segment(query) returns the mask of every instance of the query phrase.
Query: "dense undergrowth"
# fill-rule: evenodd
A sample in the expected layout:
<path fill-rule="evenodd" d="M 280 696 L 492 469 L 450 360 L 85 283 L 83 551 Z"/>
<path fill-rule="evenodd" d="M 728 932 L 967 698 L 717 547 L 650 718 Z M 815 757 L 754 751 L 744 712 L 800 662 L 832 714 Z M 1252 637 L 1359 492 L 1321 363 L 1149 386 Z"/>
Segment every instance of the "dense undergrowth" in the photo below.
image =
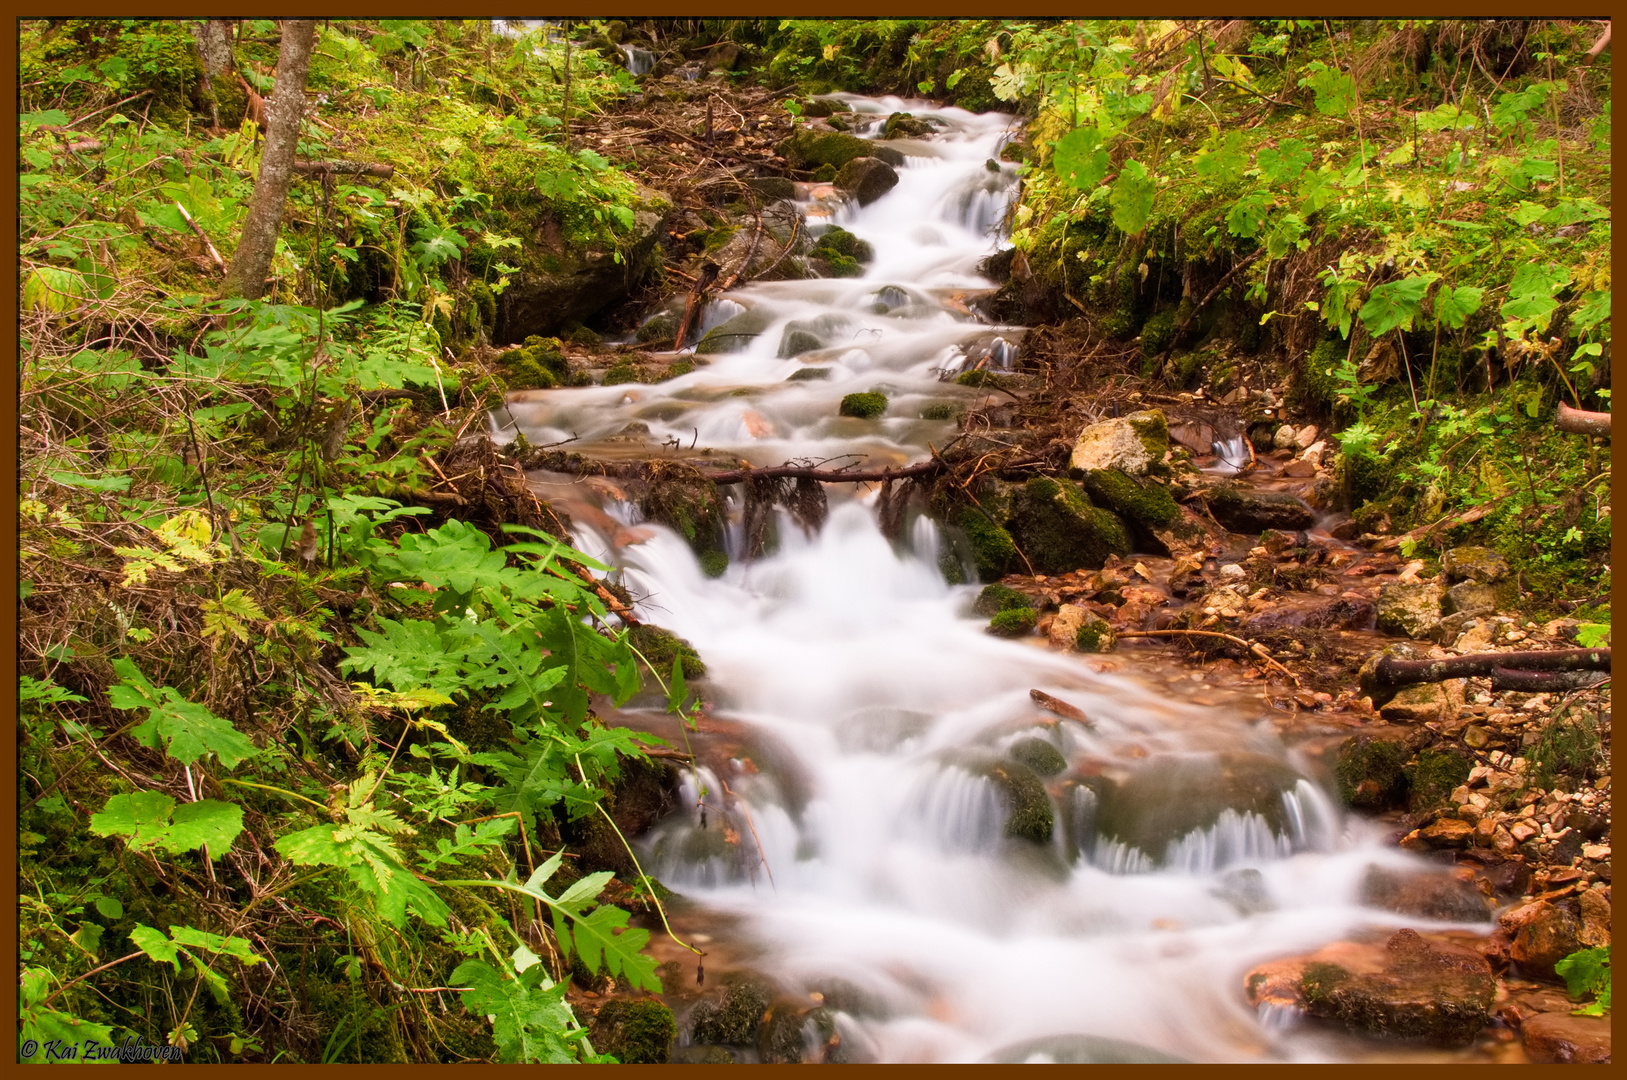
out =
<path fill-rule="evenodd" d="M 1039 319 L 1085 313 L 1098 334 L 1141 342 L 1144 378 L 1221 390 L 1248 366 L 1218 342 L 1289 369 L 1296 409 L 1338 428 L 1346 497 L 1372 528 L 1403 530 L 1488 502 L 1494 509 L 1450 538 L 1489 537 L 1516 558 L 1543 604 L 1608 596 L 1609 466 L 1607 450 L 1550 428 L 1558 401 L 1602 411 L 1609 401 L 1609 73 L 1579 62 L 1595 30 L 1586 23 L 1237 21 L 1219 24 L 964 20 L 679 20 L 500 35 L 486 21 L 334 20 L 318 27 L 300 157 L 390 165 L 393 174 L 309 176 L 294 184 L 265 301 L 220 300 L 218 256 L 230 257 L 259 165 L 252 97 L 269 92 L 278 24 L 246 20 L 234 26 L 235 76 L 204 80 L 191 23 L 53 18 L 20 26 L 19 927 L 22 1038 L 167 1044 L 190 1061 L 594 1060 L 564 995 L 567 980 L 660 988 L 628 911 L 660 886 L 551 854 L 590 835 L 619 851 L 612 790 L 642 751 L 591 713 L 589 693 L 623 701 L 654 673 L 676 709 L 685 701 L 681 666 L 653 672 L 614 623 L 546 506 L 528 510 L 515 468 L 470 441 L 505 384 L 486 362 L 503 290 L 572 250 L 621 260 L 642 194 L 633 174 L 571 137 L 572 124 L 637 92 L 612 42 L 633 32 L 667 56 L 731 41 L 741 52 L 725 82 L 758 81 L 806 95 L 838 89 L 913 94 L 1024 113 L 1023 193 L 1011 225 Z"/>

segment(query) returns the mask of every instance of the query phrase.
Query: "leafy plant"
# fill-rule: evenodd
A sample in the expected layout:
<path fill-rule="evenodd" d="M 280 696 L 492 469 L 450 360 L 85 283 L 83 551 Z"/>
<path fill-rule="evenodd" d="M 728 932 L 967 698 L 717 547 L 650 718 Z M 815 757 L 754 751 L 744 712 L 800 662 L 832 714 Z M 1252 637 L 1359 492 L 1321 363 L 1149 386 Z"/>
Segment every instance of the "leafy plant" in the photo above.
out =
<path fill-rule="evenodd" d="M 1601 1016 L 1610 1012 L 1611 1002 L 1610 945 L 1584 949 L 1569 955 L 1555 964 L 1555 971 L 1566 981 L 1568 992 L 1573 999 L 1592 994 L 1594 1000 L 1583 1007 L 1573 1011 L 1573 1015 Z"/>

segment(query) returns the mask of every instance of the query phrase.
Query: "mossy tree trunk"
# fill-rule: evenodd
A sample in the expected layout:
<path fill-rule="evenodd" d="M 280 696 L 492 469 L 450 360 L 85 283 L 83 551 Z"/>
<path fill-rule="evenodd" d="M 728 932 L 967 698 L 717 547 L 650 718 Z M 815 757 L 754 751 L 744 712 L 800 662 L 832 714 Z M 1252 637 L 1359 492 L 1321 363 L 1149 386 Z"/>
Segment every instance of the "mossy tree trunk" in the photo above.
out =
<path fill-rule="evenodd" d="M 257 299 L 263 296 L 292 176 L 314 35 L 314 19 L 290 19 L 283 22 L 275 86 L 267 103 L 267 131 L 262 159 L 241 237 L 224 282 L 223 295 Z"/>

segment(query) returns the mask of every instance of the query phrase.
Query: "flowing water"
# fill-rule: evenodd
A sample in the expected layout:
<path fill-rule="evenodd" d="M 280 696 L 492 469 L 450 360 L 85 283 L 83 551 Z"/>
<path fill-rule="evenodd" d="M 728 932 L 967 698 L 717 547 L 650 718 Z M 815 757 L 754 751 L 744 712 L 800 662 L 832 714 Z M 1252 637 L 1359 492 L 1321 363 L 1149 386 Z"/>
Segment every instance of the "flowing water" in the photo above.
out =
<path fill-rule="evenodd" d="M 815 536 L 782 516 L 774 555 L 742 562 L 738 522 L 729 541 L 735 559 L 721 580 L 705 578 L 687 544 L 612 495 L 575 541 L 617 567 L 644 617 L 691 640 L 707 663 L 712 716 L 740 733 L 740 750 L 684 774 L 680 810 L 644 838 L 645 868 L 697 905 L 683 926 L 731 936 L 735 953 L 789 994 L 823 993 L 849 1058 L 888 1061 L 1077 1060 L 1332 1060 L 1375 1052 L 1246 1007 L 1241 984 L 1250 966 L 1370 927 L 1395 926 L 1395 917 L 1357 904 L 1358 881 L 1370 863 L 1408 863 L 1362 822 L 1344 819 L 1307 767 L 1279 738 L 1261 696 L 1221 692 L 1126 652 L 1107 659 L 992 638 L 968 609 L 975 587 L 947 585 L 939 565 L 946 541 L 929 518 L 914 516 L 895 545 L 878 530 L 873 493 L 830 484 L 831 516 Z M 1009 118 L 892 99 L 843 98 L 876 128 L 891 111 L 906 110 L 941 126 L 932 139 L 892 142 L 908 156 L 896 188 L 861 209 L 816 186 L 802 186 L 810 232 L 837 222 L 876 248 L 863 278 L 752 284 L 712 303 L 705 329 L 736 319 L 745 346 L 666 384 L 583 388 L 520 395 L 496 424 L 499 438 L 519 428 L 533 444 L 575 439 L 572 449 L 626 455 L 628 442 L 719 448 L 763 466 L 793 459 L 879 465 L 917 460 L 954 437 L 954 421 L 920 419 L 933 403 L 975 404 L 987 395 L 942 380 L 969 365 L 1000 369 L 1020 350 L 1022 328 L 986 325 L 971 308 L 990 286 L 975 267 L 991 251 L 1016 177 L 997 157 Z M 874 389 L 890 398 L 888 414 L 874 421 L 838 417 L 841 396 Z M 1040 792 L 1013 782 L 1012 755 L 1062 764 Z M 1081 709 L 1089 724 L 1036 708 L 1035 688 Z"/>

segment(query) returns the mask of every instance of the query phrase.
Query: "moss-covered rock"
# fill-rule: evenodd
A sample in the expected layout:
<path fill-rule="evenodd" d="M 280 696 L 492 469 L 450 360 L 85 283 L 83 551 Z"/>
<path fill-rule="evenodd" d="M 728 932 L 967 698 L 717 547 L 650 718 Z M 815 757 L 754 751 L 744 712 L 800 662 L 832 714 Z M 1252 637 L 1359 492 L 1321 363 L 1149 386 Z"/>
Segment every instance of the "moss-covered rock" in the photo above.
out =
<path fill-rule="evenodd" d="M 986 586 L 980 593 L 973 607 L 974 613 L 984 617 L 992 617 L 1001 612 L 1022 608 L 1034 608 L 1034 602 L 1028 595 L 1008 586 L 996 583 Z"/>
<path fill-rule="evenodd" d="M 667 526 L 683 537 L 697 556 L 722 549 L 724 518 L 723 506 L 716 485 L 695 469 L 686 469 L 676 474 L 668 473 L 655 477 L 638 505 L 646 518 Z"/>
<path fill-rule="evenodd" d="M 839 408 L 839 415 L 864 419 L 872 419 L 884 415 L 888 406 L 888 401 L 884 394 L 874 392 L 848 394 L 842 398 Z"/>
<path fill-rule="evenodd" d="M 1067 758 L 1050 742 L 1035 735 L 1015 741 L 1007 752 L 1014 760 L 1028 768 L 1041 777 L 1055 776 L 1067 768 Z"/>
<path fill-rule="evenodd" d="M 883 127 L 883 139 L 904 138 L 922 138 L 934 133 L 934 127 L 930 122 L 907 112 L 895 112 L 890 114 Z"/>
<path fill-rule="evenodd" d="M 1410 747 L 1399 739 L 1364 734 L 1353 736 L 1340 747 L 1333 770 L 1338 794 L 1344 804 L 1358 810 L 1376 812 L 1401 805 L 1407 798 L 1408 780 L 1405 767 L 1411 755 Z"/>
<path fill-rule="evenodd" d="M 926 420 L 939 421 L 945 421 L 958 420 L 964 413 L 963 407 L 953 402 L 936 402 L 926 406 L 922 411 L 921 418 Z"/>
<path fill-rule="evenodd" d="M 1093 501 L 1113 511 L 1128 523 L 1148 533 L 1171 526 L 1181 518 L 1179 507 L 1166 486 L 1154 480 L 1138 481 L 1117 468 L 1085 472 L 1083 485 Z"/>
<path fill-rule="evenodd" d="M 829 379 L 831 371 L 830 367 L 805 367 L 799 369 L 788 376 L 786 381 L 825 381 Z"/>
<path fill-rule="evenodd" d="M 1154 358 L 1161 354 L 1173 341 L 1176 324 L 1176 310 L 1171 308 L 1148 319 L 1141 329 L 1141 350 L 1144 357 Z M 1188 380 L 1182 379 L 1182 385 Z"/>
<path fill-rule="evenodd" d="M 991 619 L 987 628 L 988 632 L 999 637 L 1013 638 L 1025 636 L 1033 630 L 1036 624 L 1036 614 L 1031 608 L 1019 607 L 998 612 Z"/>
<path fill-rule="evenodd" d="M 957 385 L 978 388 L 992 387 L 997 388 L 1002 386 L 1004 381 L 995 373 L 980 369 L 976 369 L 960 373 L 954 380 Z"/>
<path fill-rule="evenodd" d="M 689 1043 L 749 1046 L 755 1043 L 759 1026 L 772 1001 L 772 996 L 767 986 L 757 979 L 731 973 L 723 977 L 724 989 L 719 998 L 703 1000 L 694 1007 L 686 1019 L 690 1034 Z"/>
<path fill-rule="evenodd" d="M 1408 801 L 1409 810 L 1416 812 L 1431 809 L 1445 801 L 1454 789 L 1467 781 L 1473 762 L 1461 752 L 1449 748 L 1431 749 L 1420 751 L 1416 762 L 1407 771 L 1410 791 Z"/>
<path fill-rule="evenodd" d="M 671 1009 L 659 1001 L 651 999 L 614 999 L 604 1005 L 595 1016 L 590 1030 L 596 1051 L 613 1055 L 623 1064 L 663 1064 L 669 1061 L 671 1049 L 677 1035 L 677 1026 Z"/>
<path fill-rule="evenodd" d="M 965 534 L 971 547 L 973 560 L 981 580 L 986 582 L 995 581 L 1010 572 L 1018 559 L 1016 545 L 1010 533 L 980 510 L 966 506 L 957 517 L 956 523 Z"/>
<path fill-rule="evenodd" d="M 546 389 L 568 384 L 570 377 L 569 364 L 563 353 L 563 346 L 559 338 L 531 335 L 517 348 L 507 350 L 499 355 L 496 362 L 504 381 L 511 390 L 534 389 Z"/>
<path fill-rule="evenodd" d="M 1507 559 L 1499 553 L 1487 547 L 1471 545 L 1463 545 L 1449 549 L 1442 554 L 1441 569 L 1447 580 L 1453 582 L 1468 581 L 1483 584 L 1489 584 L 1500 581 L 1508 576 L 1510 571 Z"/>
<path fill-rule="evenodd" d="M 1420 1041 L 1443 1046 L 1464 1046 L 1473 1042 L 1487 1023 L 1497 984 L 1487 960 L 1476 952 L 1459 946 L 1432 943 L 1410 929 L 1400 930 L 1386 943 L 1379 971 L 1352 970 L 1338 963 L 1322 961 L 1306 964 L 1300 983 L 1309 1015 L 1338 1021 L 1351 1031 L 1392 1040 Z"/>
<path fill-rule="evenodd" d="M 1035 572 L 1050 574 L 1084 568 L 1099 569 L 1109 555 L 1127 555 L 1131 549 L 1129 533 L 1120 518 L 1108 511 L 1095 507 L 1081 489 L 1067 481 L 1036 476 L 1013 497 L 1011 533 Z"/>
<path fill-rule="evenodd" d="M 707 669 L 696 650 L 688 641 L 669 631 L 650 624 L 640 624 L 632 629 L 629 636 L 632 644 L 663 678 L 670 674 L 674 660 L 682 655 L 685 678 L 700 678 L 706 674 Z"/>
<path fill-rule="evenodd" d="M 1141 411 L 1089 425 L 1080 432 L 1070 459 L 1070 468 L 1078 473 L 1114 468 L 1137 478 L 1160 470 L 1170 446 L 1167 419 L 1161 409 Z"/>
<path fill-rule="evenodd" d="M 639 370 L 628 360 L 623 359 L 610 367 L 606 372 L 603 379 L 603 386 L 616 385 L 640 382 Z"/>
<path fill-rule="evenodd" d="M 805 128 L 798 131 L 779 145 L 776 150 L 794 169 L 813 170 L 827 165 L 834 171 L 856 157 L 874 156 L 895 167 L 903 164 L 903 155 L 895 149 L 877 145 L 873 142 L 840 132 L 826 132 Z"/>
<path fill-rule="evenodd" d="M 1031 768 L 1015 761 L 999 761 L 988 767 L 985 773 L 998 787 L 1007 811 L 1007 819 L 1004 832 L 1006 836 L 1044 845 L 1050 842 L 1055 823 L 1055 811 L 1043 781 Z"/>
<path fill-rule="evenodd" d="M 1163 862 L 1171 845 L 1196 830 L 1211 827 L 1227 812 L 1256 815 L 1277 832 L 1289 827 L 1282 796 L 1295 787 L 1301 777 L 1289 766 L 1274 757 L 1241 752 L 1210 755 L 1163 755 L 1149 759 L 1124 782 L 1102 787 L 1097 820 L 1100 834 L 1139 851 L 1157 862 Z"/>
<path fill-rule="evenodd" d="M 709 578 L 719 578 L 726 572 L 730 562 L 727 553 L 721 550 L 713 550 L 702 553 L 699 557 L 699 564 L 704 574 Z"/>
<path fill-rule="evenodd" d="M 895 168 L 875 157 L 860 157 L 849 161 L 837 171 L 834 181 L 837 187 L 853 196 L 862 207 L 868 205 L 895 187 L 899 179 Z"/>
<path fill-rule="evenodd" d="M 1103 653 L 1112 651 L 1116 645 L 1118 637 L 1110 623 L 1099 615 L 1092 613 L 1083 618 L 1074 636 L 1073 646 L 1077 651 L 1089 653 Z"/>
<path fill-rule="evenodd" d="M 870 244 L 844 229 L 834 227 L 821 234 L 809 253 L 810 264 L 825 277 L 855 277 L 863 275 L 863 265 L 874 261 L 874 250 Z"/>
<path fill-rule="evenodd" d="M 1377 600 L 1376 624 L 1380 631 L 1420 639 L 1425 638 L 1441 621 L 1441 602 L 1445 592 L 1437 582 L 1393 582 L 1382 587 Z"/>

